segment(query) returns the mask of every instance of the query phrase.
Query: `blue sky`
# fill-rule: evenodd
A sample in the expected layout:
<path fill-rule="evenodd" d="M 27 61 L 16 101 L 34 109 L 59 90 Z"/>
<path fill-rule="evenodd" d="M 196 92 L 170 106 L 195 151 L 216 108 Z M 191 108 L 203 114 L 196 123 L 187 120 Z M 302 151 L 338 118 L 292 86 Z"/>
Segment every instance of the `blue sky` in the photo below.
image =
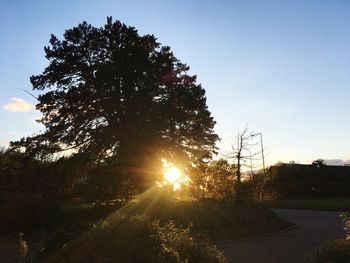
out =
<path fill-rule="evenodd" d="M 29 76 L 41 72 L 46 65 L 43 48 L 48 43 L 51 32 L 60 37 L 66 28 L 70 28 L 85 20 L 95 26 L 103 26 L 108 15 L 137 28 L 141 34 L 153 33 L 163 45 L 170 45 L 176 56 L 191 67 L 191 73 L 198 75 L 198 80 L 207 91 L 208 105 L 217 122 L 216 131 L 222 139 L 219 145 L 222 152 L 227 152 L 237 131 L 247 125 L 256 132 L 262 132 L 268 154 L 266 162 L 288 161 L 309 162 L 317 158 L 346 160 L 350 159 L 350 124 L 349 120 L 350 106 L 350 1 L 259 1 L 105 1 L 40 1 L 0 0 L 0 7 L 0 140 L 1 144 L 38 132 L 42 128 L 33 120 L 41 115 L 25 103 L 35 104 L 35 100 L 20 89 L 31 91 Z"/>

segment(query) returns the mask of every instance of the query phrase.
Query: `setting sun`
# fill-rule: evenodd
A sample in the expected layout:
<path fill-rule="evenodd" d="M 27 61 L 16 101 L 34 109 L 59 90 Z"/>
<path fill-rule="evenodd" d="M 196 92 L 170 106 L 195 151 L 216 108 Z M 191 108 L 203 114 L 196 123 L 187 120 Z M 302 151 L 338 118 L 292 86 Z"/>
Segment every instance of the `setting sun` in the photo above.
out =
<path fill-rule="evenodd" d="M 162 161 L 163 163 L 163 179 L 160 183 L 158 180 L 157 184 L 158 186 L 163 187 L 167 185 L 172 187 L 173 191 L 182 190 L 181 188 L 185 185 L 189 185 L 190 179 L 187 175 L 184 175 L 182 171 L 178 168 L 168 161 L 163 159 Z"/>
<path fill-rule="evenodd" d="M 172 184 L 174 183 L 180 178 L 181 174 L 178 168 L 174 167 L 169 167 L 169 169 L 168 167 L 164 173 L 164 176 L 167 181 Z"/>

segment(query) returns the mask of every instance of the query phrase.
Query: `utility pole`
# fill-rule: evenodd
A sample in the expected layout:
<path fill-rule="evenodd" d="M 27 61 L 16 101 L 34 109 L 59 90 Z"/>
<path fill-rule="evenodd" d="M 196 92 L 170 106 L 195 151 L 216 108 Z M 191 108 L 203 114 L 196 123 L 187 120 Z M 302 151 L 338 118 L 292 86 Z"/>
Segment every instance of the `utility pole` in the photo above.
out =
<path fill-rule="evenodd" d="M 259 135 L 260 135 L 261 149 L 263 165 L 263 175 L 265 175 L 265 166 L 264 151 L 262 135 L 261 131 L 260 133 L 257 133 L 252 135 L 253 137 Z M 264 186 L 264 179 L 261 185 L 260 193 L 259 194 L 259 198 L 263 198 Z"/>
<path fill-rule="evenodd" d="M 263 170 L 265 173 L 265 167 L 264 152 L 263 141 L 262 137 L 262 133 L 260 133 L 262 132 L 251 135 L 253 137 L 259 135 L 260 135 L 261 147 L 262 158 L 263 164 Z"/>
<path fill-rule="evenodd" d="M 251 173 L 250 176 L 251 181 L 253 177 L 253 170 L 252 157 L 251 150 L 247 149 L 246 149 L 249 153 L 250 167 L 250 171 Z"/>
<path fill-rule="evenodd" d="M 243 148 L 243 139 L 245 132 L 244 130 L 244 132 L 240 134 L 238 131 L 237 140 L 237 146 L 238 146 L 236 155 L 237 161 L 237 166 L 236 175 L 237 179 L 236 186 L 236 202 L 241 202 L 241 164 L 241 160 L 242 156 L 241 156 Z"/>

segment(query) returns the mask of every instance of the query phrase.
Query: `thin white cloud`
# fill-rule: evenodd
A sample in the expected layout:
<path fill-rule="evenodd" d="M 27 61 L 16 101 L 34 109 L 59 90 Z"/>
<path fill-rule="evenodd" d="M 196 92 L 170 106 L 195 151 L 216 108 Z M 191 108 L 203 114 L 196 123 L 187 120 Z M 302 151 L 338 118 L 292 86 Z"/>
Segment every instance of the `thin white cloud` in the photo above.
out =
<path fill-rule="evenodd" d="M 337 159 L 326 159 L 324 160 L 327 165 L 348 165 L 350 164 L 350 160 L 348 159 L 349 160 Z"/>
<path fill-rule="evenodd" d="M 8 103 L 9 104 L 4 105 L 3 108 L 4 110 L 12 112 L 28 112 L 34 110 L 34 106 L 25 100 L 20 98 L 12 97 Z"/>

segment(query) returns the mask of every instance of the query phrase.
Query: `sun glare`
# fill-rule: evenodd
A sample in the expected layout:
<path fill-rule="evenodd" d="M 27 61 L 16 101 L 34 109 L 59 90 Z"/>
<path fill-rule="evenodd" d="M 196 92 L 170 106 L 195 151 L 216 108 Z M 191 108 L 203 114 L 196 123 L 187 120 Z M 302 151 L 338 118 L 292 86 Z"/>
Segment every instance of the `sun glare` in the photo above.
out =
<path fill-rule="evenodd" d="M 168 167 L 164 173 L 164 176 L 167 181 L 172 184 L 173 184 L 179 179 L 181 175 L 179 169 L 178 169 L 175 167 L 169 167 L 169 169 Z"/>
<path fill-rule="evenodd" d="M 167 185 L 171 185 L 173 190 L 174 191 L 181 190 L 182 186 L 187 185 L 188 185 L 190 181 L 189 177 L 183 174 L 179 169 L 169 162 L 165 160 L 163 160 L 163 166 L 164 168 L 163 173 L 164 177 L 162 182 L 157 182 L 157 186 L 163 187 Z"/>

